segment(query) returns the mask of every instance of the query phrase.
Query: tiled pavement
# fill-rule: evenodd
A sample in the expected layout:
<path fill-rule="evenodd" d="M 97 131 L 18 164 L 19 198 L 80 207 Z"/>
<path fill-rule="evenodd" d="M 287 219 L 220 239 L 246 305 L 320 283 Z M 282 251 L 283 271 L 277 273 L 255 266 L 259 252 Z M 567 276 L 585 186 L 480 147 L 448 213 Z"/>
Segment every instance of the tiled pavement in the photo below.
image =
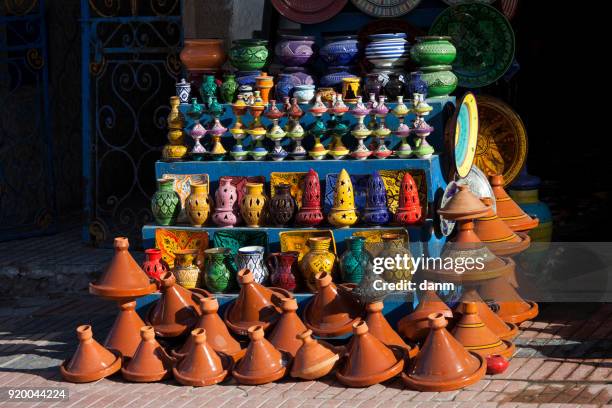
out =
<path fill-rule="evenodd" d="M 61 381 L 57 365 L 73 351 L 75 341 L 74 328 L 79 324 L 92 324 L 96 338 L 102 340 L 110 327 L 115 309 L 113 304 L 85 295 L 80 298 L 44 299 L 0 303 L 0 387 L 69 387 L 69 402 L 57 402 L 55 406 L 84 408 L 90 406 L 121 407 L 146 407 L 169 406 L 173 408 L 188 407 L 273 407 L 382 407 L 386 408 L 417 406 L 433 407 L 480 406 L 541 406 L 550 407 L 574 405 L 595 406 L 612 403 L 612 305 L 586 304 L 543 305 L 541 314 L 535 322 L 523 323 L 521 335 L 517 338 L 518 351 L 507 371 L 503 375 L 492 376 L 464 390 L 440 393 L 421 393 L 405 389 L 399 379 L 362 389 L 347 389 L 331 377 L 320 381 L 283 381 L 258 387 L 237 385 L 233 380 L 225 384 L 200 388 L 179 386 L 173 381 L 155 384 L 129 384 L 116 377 L 89 384 L 69 384 Z M 25 406 L 49 406 L 53 403 L 21 403 Z"/>

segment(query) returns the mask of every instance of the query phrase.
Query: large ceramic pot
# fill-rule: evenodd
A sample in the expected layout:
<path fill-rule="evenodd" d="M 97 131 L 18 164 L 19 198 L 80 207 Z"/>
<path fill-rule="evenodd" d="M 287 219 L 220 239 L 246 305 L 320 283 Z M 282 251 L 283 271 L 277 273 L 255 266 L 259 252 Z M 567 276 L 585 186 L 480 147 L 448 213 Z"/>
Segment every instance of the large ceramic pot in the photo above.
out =
<path fill-rule="evenodd" d="M 224 292 L 233 287 L 233 283 L 237 273 L 237 268 L 232 258 L 230 249 L 226 248 L 211 248 L 204 251 L 205 255 L 205 259 L 203 275 L 205 285 L 207 289 L 214 293 L 219 293 Z"/>
<path fill-rule="evenodd" d="M 268 57 L 267 41 L 258 39 L 242 39 L 232 41 L 233 46 L 230 50 L 229 55 L 230 63 L 240 71 L 250 71 L 262 69 L 266 64 Z"/>
<path fill-rule="evenodd" d="M 456 49 L 450 41 L 452 37 L 438 36 L 425 36 L 416 38 L 416 44 L 410 49 L 410 55 L 413 61 L 419 66 L 440 65 L 450 65 L 456 59 Z"/>
<path fill-rule="evenodd" d="M 421 69 L 423 73 L 422 78 L 427 85 L 428 91 L 428 96 L 431 97 L 446 96 L 453 92 L 456 88 L 458 84 L 458 78 L 452 71 L 452 67 L 449 65 L 436 65 L 434 66 L 422 67 Z"/>
<path fill-rule="evenodd" d="M 283 69 L 282 73 L 291 75 L 297 82 L 297 85 L 314 85 L 314 80 L 312 76 L 307 72 L 304 67 L 287 67 Z"/>
<path fill-rule="evenodd" d="M 242 198 L 240 205 L 241 215 L 248 227 L 260 227 L 265 217 L 265 213 L 267 201 L 267 197 L 263 193 L 263 183 L 246 183 L 246 193 Z"/>
<path fill-rule="evenodd" d="M 372 261 L 372 257 L 367 250 L 364 249 L 365 241 L 365 237 L 350 237 L 345 240 L 347 248 L 340 258 L 340 274 L 343 282 L 358 284 L 360 283 L 366 271 L 368 264 Z"/>
<path fill-rule="evenodd" d="M 198 287 L 200 282 L 200 269 L 195 263 L 197 252 L 197 250 L 177 250 L 174 254 L 175 256 L 173 274 L 178 284 L 186 288 L 190 289 Z"/>
<path fill-rule="evenodd" d="M 279 227 L 284 227 L 288 225 L 293 218 L 297 208 L 296 200 L 290 194 L 291 186 L 288 184 L 280 184 L 275 187 L 275 195 L 270 199 L 269 208 L 269 214 L 272 225 Z"/>
<path fill-rule="evenodd" d="M 375 73 L 371 74 L 368 74 L 364 85 L 363 91 L 364 93 L 364 97 L 369 97 L 370 94 L 374 94 L 376 99 L 378 99 L 381 91 L 383 87 L 382 83 L 379 78 L 379 75 Z"/>
<path fill-rule="evenodd" d="M 158 189 L 154 194 L 151 201 L 151 207 L 152 213 L 156 221 L 160 225 L 174 225 L 181 210 L 180 198 L 174 189 L 174 179 L 160 179 L 158 182 Z"/>
<path fill-rule="evenodd" d="M 308 246 L 310 249 L 302 259 L 299 266 L 306 285 L 311 292 L 317 292 L 316 281 L 316 275 L 322 272 L 326 272 L 331 275 L 334 269 L 336 257 L 330 250 L 331 238 L 321 237 L 313 237 L 308 239 Z"/>
<path fill-rule="evenodd" d="M 247 246 L 245 247 L 239 248 L 236 262 L 239 270 L 247 269 L 250 270 L 253 275 L 256 282 L 263 285 L 268 279 L 269 273 L 264 261 L 264 247 L 260 246 Z"/>
<path fill-rule="evenodd" d="M 187 39 L 183 41 L 185 45 L 180 54 L 181 61 L 188 71 L 197 71 L 201 70 L 212 71 L 218 71 L 226 60 L 227 57 L 224 48 L 223 39 Z"/>
<path fill-rule="evenodd" d="M 401 66 L 408 60 L 410 45 L 406 39 L 406 33 L 398 33 L 394 34 L 377 34 L 369 36 L 370 43 L 366 46 L 365 54 L 368 61 L 377 68 L 387 68 Z"/>
<path fill-rule="evenodd" d="M 323 61 L 330 66 L 345 66 L 355 64 L 359 53 L 359 43 L 356 36 L 333 36 L 324 38 L 325 42 L 324 46 L 320 49 L 319 54 Z"/>
<path fill-rule="evenodd" d="M 280 40 L 275 47 L 275 54 L 279 60 L 283 65 L 295 67 L 304 65 L 311 61 L 315 54 L 313 49 L 314 41 L 314 36 L 306 36 L 282 34 L 280 36 Z"/>
<path fill-rule="evenodd" d="M 319 83 L 321 87 L 333 87 L 336 91 L 340 91 L 343 83 L 343 79 L 349 77 L 357 77 L 349 71 L 349 67 L 345 66 L 333 66 L 328 68 L 328 72 L 320 78 Z"/>

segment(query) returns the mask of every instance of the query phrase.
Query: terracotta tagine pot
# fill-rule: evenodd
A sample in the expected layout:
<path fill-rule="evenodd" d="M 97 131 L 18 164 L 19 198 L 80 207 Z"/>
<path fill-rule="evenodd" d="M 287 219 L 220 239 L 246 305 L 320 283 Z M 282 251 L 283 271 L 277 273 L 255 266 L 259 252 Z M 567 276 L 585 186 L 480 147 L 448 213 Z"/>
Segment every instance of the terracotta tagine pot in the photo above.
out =
<path fill-rule="evenodd" d="M 366 314 L 365 321 L 369 329 L 369 332 L 377 338 L 387 346 L 395 346 L 404 349 L 409 357 L 413 357 L 418 353 L 418 348 L 413 349 L 403 341 L 399 335 L 390 325 L 382 313 L 384 306 L 382 301 L 368 303 L 365 308 Z"/>
<path fill-rule="evenodd" d="M 496 354 L 501 355 L 507 359 L 511 358 L 515 351 L 515 347 L 513 343 L 506 340 L 502 340 L 485 325 L 478 314 L 478 308 L 475 302 L 465 302 L 462 308 L 462 316 L 456 324 L 451 332 L 454 337 L 458 341 L 468 350 L 480 355 L 486 359 L 488 356 Z"/>
<path fill-rule="evenodd" d="M 104 342 L 106 348 L 120 352 L 123 357 L 131 358 L 136 350 L 140 341 L 140 330 L 145 324 L 136 311 L 136 301 L 128 299 L 122 301 L 118 301 L 118 305 L 120 310 Z"/>
<path fill-rule="evenodd" d="M 538 304 L 532 301 L 523 300 L 515 288 L 511 285 L 506 276 L 500 276 L 496 278 L 484 281 L 479 285 L 478 292 L 485 301 L 493 303 L 497 309 L 496 312 L 504 322 L 519 324 L 525 321 L 534 319 L 538 314 Z"/>
<path fill-rule="evenodd" d="M 156 248 L 149 248 L 145 250 L 145 261 L 142 268 L 147 276 L 151 279 L 158 283 L 159 283 L 162 275 L 168 271 L 168 267 L 166 263 L 162 259 L 162 255 L 160 250 Z"/>
<path fill-rule="evenodd" d="M 506 371 L 509 366 L 509 361 L 501 355 L 491 355 L 486 358 L 487 364 L 487 374 L 491 375 L 495 375 L 500 374 Z"/>
<path fill-rule="evenodd" d="M 229 356 L 236 362 L 243 355 L 245 350 L 241 348 L 240 343 L 232 337 L 227 327 L 221 318 L 218 313 L 219 305 L 217 299 L 213 296 L 200 299 L 200 307 L 202 314 L 194 329 L 204 329 L 207 334 L 207 344 L 217 352 Z M 185 356 L 189 351 L 195 337 L 190 336 L 179 350 L 173 350 L 172 355 L 179 359 Z"/>
<path fill-rule="evenodd" d="M 314 380 L 325 376 L 333 371 L 336 367 L 345 350 L 344 347 L 334 347 L 325 341 L 313 339 L 313 334 L 312 330 L 308 330 L 297 335 L 297 339 L 302 342 L 294 357 L 290 375 L 295 378 L 300 378 L 308 380 Z"/>
<path fill-rule="evenodd" d="M 148 325 L 153 326 L 157 335 L 163 337 L 177 337 L 191 330 L 196 323 L 200 314 L 198 305 L 196 302 L 197 297 L 190 291 L 177 284 L 174 275 L 167 273 L 163 277 L 161 282 L 161 296 L 157 303 L 150 308 L 147 314 L 145 321 Z"/>
<path fill-rule="evenodd" d="M 496 200 L 497 216 L 509 226 L 515 232 L 529 231 L 538 226 L 539 221 L 530 217 L 521 208 L 506 192 L 503 187 L 504 183 L 503 175 L 493 175 L 489 178 Z"/>
<path fill-rule="evenodd" d="M 157 291 L 157 285 L 151 282 L 149 278 L 129 253 L 128 251 L 129 245 L 128 239 L 124 237 L 117 237 L 114 241 L 114 245 L 115 253 L 110 263 L 101 275 L 96 283 L 90 283 L 89 288 L 90 293 L 109 299 L 118 300 L 143 296 Z"/>
<path fill-rule="evenodd" d="M 299 267 L 307 287 L 312 292 L 316 292 L 318 287 L 317 288 L 316 277 L 319 272 L 326 272 L 331 276 L 335 269 L 336 258 L 335 254 L 330 251 L 331 238 L 327 237 L 310 237 L 307 242 L 310 249 L 303 257 L 299 263 Z"/>
<path fill-rule="evenodd" d="M 360 320 L 361 308 L 345 287 L 338 287 L 332 282 L 332 278 L 330 274 L 326 272 L 321 272 L 316 277 L 317 291 L 306 306 L 303 315 L 303 320 L 306 326 L 314 332 L 318 337 L 333 337 L 345 335 L 351 332 L 353 324 Z"/>
<path fill-rule="evenodd" d="M 153 326 L 143 326 L 141 329 L 141 341 L 132 359 L 128 362 L 127 366 L 121 369 L 122 375 L 126 380 L 136 382 L 156 382 L 170 377 L 172 365 L 174 361 L 165 351 L 160 345 L 155 338 L 155 332 Z"/>
<path fill-rule="evenodd" d="M 463 304 L 467 302 L 472 302 L 476 305 L 479 317 L 484 324 L 498 337 L 503 340 L 513 340 L 518 334 L 518 326 L 513 323 L 506 323 L 494 312 L 490 308 L 479 295 L 475 288 L 466 287 L 464 292 L 461 297 L 458 304 L 454 310 L 455 316 L 461 316 L 463 309 Z"/>
<path fill-rule="evenodd" d="M 232 361 L 230 357 L 226 356 L 221 356 L 208 344 L 206 330 L 199 328 L 191 331 L 191 338 L 190 347 L 184 357 L 173 368 L 173 374 L 175 379 L 181 384 L 196 387 L 216 384 L 225 380 L 232 365 Z"/>
<path fill-rule="evenodd" d="M 473 384 L 482 379 L 486 373 L 486 363 L 483 357 L 475 353 L 467 351 L 446 329 L 447 321 L 443 313 L 433 313 L 428 317 L 430 324 L 430 331 L 419 353 L 410 365 L 409 369 L 401 375 L 403 380 L 409 388 L 420 391 L 441 392 L 460 389 Z"/>
<path fill-rule="evenodd" d="M 296 299 L 290 298 L 284 298 L 281 302 L 282 315 L 267 338 L 277 349 L 288 352 L 293 358 L 303 342 L 297 336 L 307 330 L 307 328 L 297 314 L 298 306 Z"/>
<path fill-rule="evenodd" d="M 225 61 L 227 57 L 224 48 L 223 39 L 185 39 L 183 49 L 180 54 L 181 61 L 188 71 L 218 71 Z"/>
<path fill-rule="evenodd" d="M 253 274 L 249 269 L 242 269 L 238 274 L 238 278 L 241 288 L 238 298 L 229 306 L 225 309 L 224 320 L 231 331 L 239 335 L 247 335 L 249 327 L 256 326 L 260 326 L 265 330 L 267 329 L 278 320 L 282 311 L 280 307 L 283 298 L 292 298 L 291 293 L 279 288 L 267 288 L 255 282 Z"/>
<path fill-rule="evenodd" d="M 321 195 L 319 178 L 318 173 L 311 169 L 310 168 L 304 179 L 304 192 L 302 198 L 302 207 L 299 209 L 295 220 L 298 225 L 308 226 L 313 227 L 319 225 L 323 220 L 323 214 L 321 208 Z"/>
<path fill-rule="evenodd" d="M 491 208 L 487 216 L 479 218 L 474 221 L 474 231 L 480 240 L 497 256 L 509 256 L 517 254 L 525 250 L 529 247 L 531 241 L 528 235 L 520 232 L 516 233 L 503 221 L 498 217 L 492 207 L 492 198 L 487 197 L 480 199 L 483 203 Z"/>
<path fill-rule="evenodd" d="M 276 349 L 269 341 L 264 338 L 264 330 L 262 326 L 257 325 L 249 328 L 248 331 L 250 342 L 244 357 L 237 363 L 232 373 L 234 379 L 241 384 L 254 385 L 261 385 L 281 379 L 286 373 L 287 368 L 291 361 L 290 355 Z"/>
<path fill-rule="evenodd" d="M 75 352 L 72 357 L 64 361 L 60 367 L 60 371 L 63 378 L 67 381 L 75 383 L 79 383 L 92 382 L 109 376 L 117 372 L 121 367 L 122 361 L 121 354 L 117 351 L 111 352 L 98 343 L 93 337 L 92 327 L 89 325 L 78 326 L 76 330 L 79 343 Z"/>
<path fill-rule="evenodd" d="M 413 312 L 398 321 L 398 332 L 404 337 L 414 342 L 418 342 L 426 337 L 429 331 L 430 324 L 428 316 L 433 313 L 440 313 L 447 319 L 452 319 L 453 315 L 450 309 L 438 296 L 434 291 L 425 291 L 418 305 Z"/>
<path fill-rule="evenodd" d="M 346 361 L 343 365 L 336 373 L 336 377 L 341 383 L 351 387 L 365 387 L 383 382 L 396 376 L 403 370 L 404 366 L 405 350 L 401 348 L 391 347 L 385 345 L 370 332 L 368 326 L 363 320 L 353 324 L 353 335 L 347 347 L 347 356 Z"/>

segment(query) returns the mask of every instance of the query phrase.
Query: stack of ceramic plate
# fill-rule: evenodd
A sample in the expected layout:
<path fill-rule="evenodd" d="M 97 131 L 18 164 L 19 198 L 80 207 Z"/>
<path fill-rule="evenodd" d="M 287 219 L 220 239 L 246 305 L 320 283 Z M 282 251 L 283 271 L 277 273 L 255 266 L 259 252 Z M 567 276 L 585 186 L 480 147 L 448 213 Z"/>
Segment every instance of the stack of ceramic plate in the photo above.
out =
<path fill-rule="evenodd" d="M 375 34 L 368 36 L 370 41 L 365 50 L 366 57 L 369 62 L 373 64 L 375 68 L 387 68 L 403 66 L 408 59 L 410 48 L 410 44 L 406 39 L 406 33 L 394 33 L 390 34 Z"/>

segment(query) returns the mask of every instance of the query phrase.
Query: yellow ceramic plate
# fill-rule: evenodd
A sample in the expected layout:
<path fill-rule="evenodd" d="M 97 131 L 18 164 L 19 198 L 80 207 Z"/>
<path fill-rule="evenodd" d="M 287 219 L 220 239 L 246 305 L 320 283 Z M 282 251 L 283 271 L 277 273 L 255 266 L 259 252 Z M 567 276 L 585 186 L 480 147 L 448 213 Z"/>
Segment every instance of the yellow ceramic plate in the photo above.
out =
<path fill-rule="evenodd" d="M 389 211 L 393 214 L 396 212 L 399 204 L 399 196 L 401 183 L 405 173 L 410 173 L 410 174 L 414 180 L 419 193 L 419 200 L 421 204 L 424 218 L 427 216 L 427 185 L 425 179 L 425 173 L 421 170 L 380 170 L 379 173 L 384 182 L 387 196 L 387 203 Z"/>
<path fill-rule="evenodd" d="M 306 253 L 310 250 L 307 244 L 308 239 L 312 237 L 326 237 L 331 238 L 330 252 L 331 250 L 336 255 L 336 245 L 332 230 L 299 230 L 294 231 L 288 231 L 280 232 L 279 236 L 281 252 L 294 251 L 299 251 L 298 263 Z"/>
<path fill-rule="evenodd" d="M 308 174 L 305 172 L 271 172 L 270 175 L 271 197 L 274 197 L 275 193 L 275 189 L 277 185 L 284 184 L 289 184 L 291 187 L 291 194 L 297 202 L 298 209 L 301 208 L 302 202 L 303 187 L 303 183 L 304 177 Z"/>
<path fill-rule="evenodd" d="M 198 249 L 198 258 L 202 259 L 204 254 L 204 250 L 208 248 L 209 244 L 209 238 L 208 233 L 204 231 L 200 232 L 172 229 L 166 229 L 160 228 L 155 231 L 155 236 L 156 248 L 160 249 L 162 254 L 162 258 L 172 269 L 174 265 L 175 252 L 178 250 L 189 249 Z"/>
<path fill-rule="evenodd" d="M 518 175 L 527 158 L 527 135 L 525 127 L 521 119 L 515 111 L 503 101 L 493 97 L 483 95 L 478 97 L 479 134 L 474 164 L 486 174 L 503 174 L 505 185 L 509 185 Z"/>
<path fill-rule="evenodd" d="M 365 247 L 368 252 L 375 257 L 379 255 L 383 248 L 382 241 L 382 235 L 388 233 L 399 233 L 402 237 L 405 243 L 409 243 L 409 237 L 407 232 L 405 228 L 396 228 L 394 229 L 381 229 L 361 231 L 355 232 L 351 235 L 365 238 Z"/>
<path fill-rule="evenodd" d="M 447 129 L 450 133 L 446 135 L 449 150 L 453 153 L 455 170 L 458 177 L 463 178 L 467 176 L 473 164 L 478 140 L 478 109 L 476 99 L 472 93 L 468 92 L 458 101 L 456 109 Z"/>
<path fill-rule="evenodd" d="M 191 183 L 202 183 L 210 185 L 209 182 L 209 174 L 163 174 L 161 179 L 174 179 L 174 189 L 180 197 L 181 203 L 181 211 L 177 220 L 178 223 L 188 223 L 189 221 L 185 211 L 185 201 L 190 192 L 190 187 Z"/>

